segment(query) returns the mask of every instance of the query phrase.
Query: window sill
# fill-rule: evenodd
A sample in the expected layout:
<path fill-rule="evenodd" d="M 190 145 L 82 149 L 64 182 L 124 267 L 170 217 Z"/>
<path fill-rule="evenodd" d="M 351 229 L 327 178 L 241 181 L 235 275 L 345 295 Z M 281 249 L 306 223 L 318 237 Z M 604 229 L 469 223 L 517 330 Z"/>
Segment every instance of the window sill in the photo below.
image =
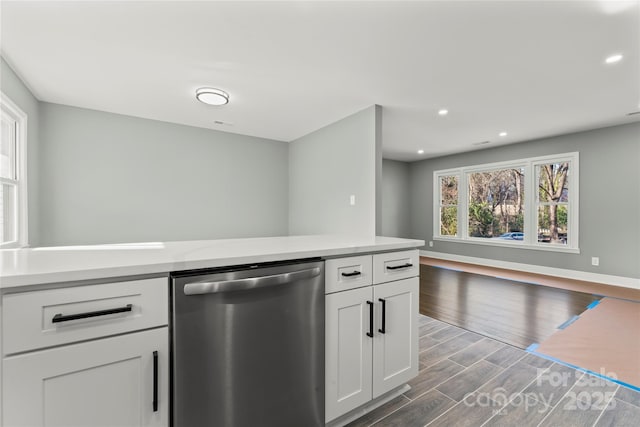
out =
<path fill-rule="evenodd" d="M 454 237 L 451 238 L 438 236 L 439 237 L 433 237 L 433 240 L 438 241 L 457 243 L 510 248 L 529 250 L 537 250 L 541 251 L 580 254 L 580 248 L 575 248 L 563 246 L 553 246 L 550 244 L 529 244 L 518 241 L 500 241 L 497 239 L 484 239 L 470 238 L 466 239 Z"/>
<path fill-rule="evenodd" d="M 0 243 L 0 250 L 5 249 L 21 249 L 29 247 L 29 245 L 24 242 L 11 241 L 13 242 Z"/>

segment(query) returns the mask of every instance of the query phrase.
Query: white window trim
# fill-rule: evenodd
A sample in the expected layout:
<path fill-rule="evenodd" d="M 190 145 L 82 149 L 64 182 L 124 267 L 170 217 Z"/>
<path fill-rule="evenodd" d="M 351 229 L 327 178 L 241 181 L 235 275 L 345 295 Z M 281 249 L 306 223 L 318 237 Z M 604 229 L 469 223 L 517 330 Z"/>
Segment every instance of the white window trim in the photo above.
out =
<path fill-rule="evenodd" d="M 18 183 L 17 188 L 17 197 L 18 201 L 17 206 L 18 235 L 16 241 L 0 244 L 0 249 L 4 249 L 24 247 L 28 245 L 28 203 L 27 180 L 27 114 L 18 107 L 4 92 L 0 92 L 0 100 L 2 107 L 16 122 L 16 174 Z"/>
<path fill-rule="evenodd" d="M 452 173 L 442 173 L 437 176 L 434 175 L 434 198 L 435 212 L 437 212 L 437 215 L 434 214 L 434 234 L 436 234 L 435 230 L 437 230 L 437 235 L 441 234 L 440 233 L 440 208 L 442 207 L 441 192 L 441 182 L 440 178 L 446 176 L 455 176 L 457 179 L 458 191 L 458 195 L 460 191 L 461 181 L 461 175 L 454 169 Z M 456 236 L 440 236 L 443 238 L 452 238 L 457 239 L 460 235 L 460 210 L 459 201 L 460 197 L 458 197 L 458 205 L 456 205 L 457 211 L 457 222 L 458 226 L 456 230 Z"/>
<path fill-rule="evenodd" d="M 480 245 L 570 253 L 580 253 L 579 244 L 579 152 L 567 153 L 476 165 L 451 169 L 433 171 L 433 240 Z M 468 236 L 468 193 L 467 177 L 469 173 L 508 168 L 523 168 L 525 175 L 525 198 L 524 202 L 525 222 L 523 229 L 525 237 L 523 241 L 498 241 Z M 535 168 L 538 165 L 569 160 L 571 166 L 569 170 L 569 195 L 568 240 L 566 246 L 555 245 L 537 242 L 537 202 L 538 192 Z M 458 176 L 458 224 L 456 236 L 440 236 L 440 191 L 439 184 L 441 176 Z"/>

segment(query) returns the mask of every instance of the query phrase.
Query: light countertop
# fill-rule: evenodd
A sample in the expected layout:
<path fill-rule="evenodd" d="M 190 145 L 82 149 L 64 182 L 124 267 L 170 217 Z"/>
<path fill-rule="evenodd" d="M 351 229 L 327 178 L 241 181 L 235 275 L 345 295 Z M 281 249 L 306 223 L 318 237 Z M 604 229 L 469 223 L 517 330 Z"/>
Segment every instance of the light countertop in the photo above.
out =
<path fill-rule="evenodd" d="M 174 271 L 255 263 L 314 257 L 346 256 L 370 252 L 388 251 L 417 248 L 424 245 L 424 241 L 384 237 L 362 237 L 330 235 L 258 238 L 167 242 L 155 242 L 82 246 L 51 247 L 0 250 L 0 289 L 30 285 L 169 272 Z"/>

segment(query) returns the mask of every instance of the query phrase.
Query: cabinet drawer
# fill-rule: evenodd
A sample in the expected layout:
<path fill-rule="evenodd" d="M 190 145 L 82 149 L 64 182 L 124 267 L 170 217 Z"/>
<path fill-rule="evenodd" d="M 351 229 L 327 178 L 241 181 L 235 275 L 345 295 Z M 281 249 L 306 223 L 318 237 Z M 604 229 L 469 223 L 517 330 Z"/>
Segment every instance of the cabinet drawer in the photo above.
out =
<path fill-rule="evenodd" d="M 408 278 L 418 276 L 419 274 L 419 255 L 418 250 L 403 251 L 375 254 L 373 256 L 373 283 L 376 284 Z"/>
<path fill-rule="evenodd" d="M 332 259 L 325 261 L 325 294 L 371 285 L 372 283 L 372 255 Z"/>
<path fill-rule="evenodd" d="M 3 296 L 2 324 L 3 354 L 9 354 L 64 344 L 168 324 L 168 280 L 164 278 L 149 279 L 105 284 L 92 285 L 10 294 Z"/>

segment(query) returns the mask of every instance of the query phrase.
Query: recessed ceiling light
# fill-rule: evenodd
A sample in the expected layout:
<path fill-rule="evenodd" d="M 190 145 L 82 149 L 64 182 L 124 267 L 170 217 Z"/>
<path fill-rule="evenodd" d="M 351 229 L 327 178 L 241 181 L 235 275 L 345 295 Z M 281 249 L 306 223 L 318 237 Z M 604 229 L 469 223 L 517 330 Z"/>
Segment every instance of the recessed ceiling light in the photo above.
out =
<path fill-rule="evenodd" d="M 623 55 L 621 54 L 615 54 L 606 58 L 605 63 L 610 64 L 618 62 L 623 59 Z"/>
<path fill-rule="evenodd" d="M 503 137 L 507 136 L 507 132 L 503 132 L 505 131 L 499 133 L 500 138 L 501 137 Z"/>
<path fill-rule="evenodd" d="M 419 154 L 424 154 L 424 150 L 421 149 L 416 152 Z"/>
<path fill-rule="evenodd" d="M 443 116 L 448 114 L 448 110 L 446 109 L 440 109 L 438 112 L 439 115 Z"/>
<path fill-rule="evenodd" d="M 229 95 L 225 92 L 219 89 L 207 87 L 203 87 L 196 90 L 196 98 L 200 101 L 206 104 L 211 105 L 218 106 L 227 104 L 229 101 Z"/>

